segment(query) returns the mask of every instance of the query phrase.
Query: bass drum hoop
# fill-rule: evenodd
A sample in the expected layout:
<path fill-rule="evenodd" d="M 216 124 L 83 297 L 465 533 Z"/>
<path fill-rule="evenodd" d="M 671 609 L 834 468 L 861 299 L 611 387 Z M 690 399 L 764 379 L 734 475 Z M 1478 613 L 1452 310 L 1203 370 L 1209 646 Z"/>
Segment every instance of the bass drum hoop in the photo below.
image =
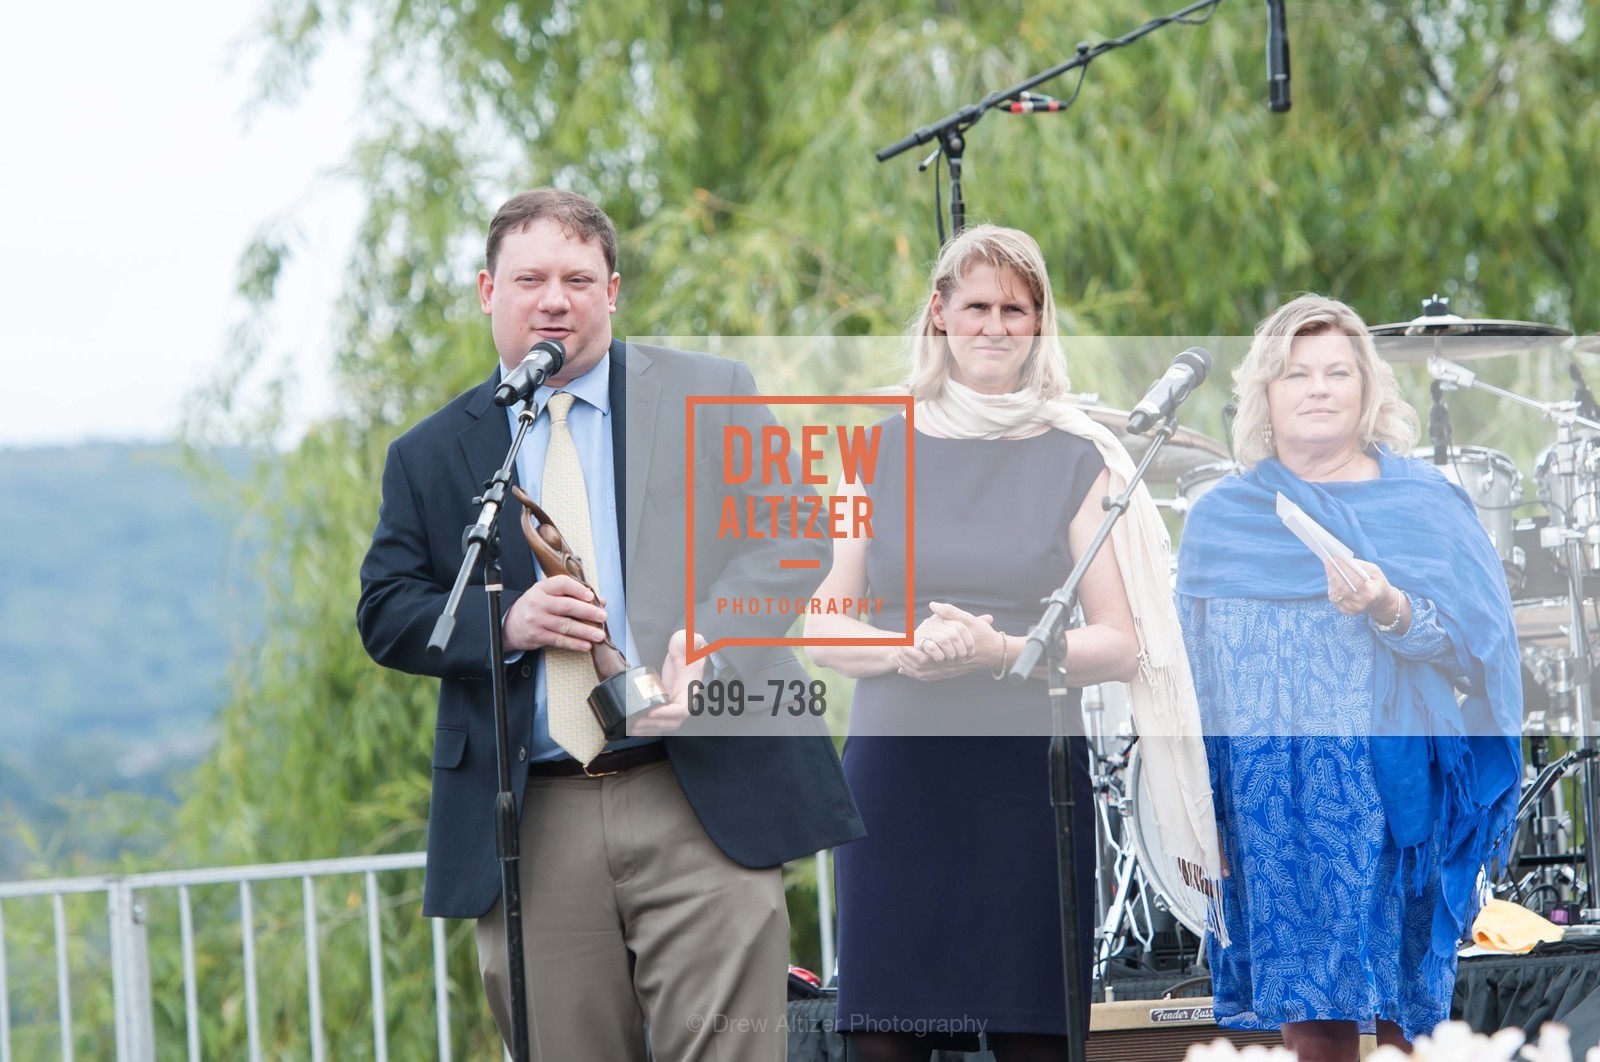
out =
<path fill-rule="evenodd" d="M 1160 906 L 1164 907 L 1177 921 L 1201 939 L 1205 939 L 1207 916 L 1205 900 L 1188 889 L 1174 886 L 1175 869 L 1158 844 L 1158 835 L 1151 811 L 1152 801 L 1143 784 L 1141 748 L 1136 745 L 1130 752 L 1128 771 L 1128 793 L 1123 812 L 1123 820 L 1145 878 Z"/>

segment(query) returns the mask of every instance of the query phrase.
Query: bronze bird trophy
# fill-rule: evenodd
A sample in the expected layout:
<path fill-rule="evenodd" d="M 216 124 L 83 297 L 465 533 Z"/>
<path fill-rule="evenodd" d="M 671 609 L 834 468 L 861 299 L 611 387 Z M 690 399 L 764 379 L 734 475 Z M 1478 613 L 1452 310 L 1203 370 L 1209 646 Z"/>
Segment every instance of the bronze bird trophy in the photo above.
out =
<path fill-rule="evenodd" d="M 646 666 L 630 666 L 606 629 L 607 639 L 592 648 L 593 663 L 600 681 L 588 695 L 588 702 L 609 741 L 626 737 L 629 718 L 671 701 L 657 672 Z M 582 560 L 568 545 L 550 517 L 520 487 L 512 486 L 512 492 L 523 507 L 522 526 L 526 539 L 545 577 L 566 574 L 584 584 L 594 595 L 596 604 L 604 608 L 605 602 L 585 577 Z"/>

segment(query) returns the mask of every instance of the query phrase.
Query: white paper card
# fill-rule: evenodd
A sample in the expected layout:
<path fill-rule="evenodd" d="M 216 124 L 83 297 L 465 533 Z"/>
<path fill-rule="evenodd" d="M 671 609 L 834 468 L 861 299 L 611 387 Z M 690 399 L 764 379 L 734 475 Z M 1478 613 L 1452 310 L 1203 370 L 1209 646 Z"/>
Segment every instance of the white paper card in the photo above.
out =
<path fill-rule="evenodd" d="M 1352 577 L 1365 583 L 1368 578 L 1350 563 L 1355 558 L 1352 550 L 1309 516 L 1295 503 L 1279 491 L 1276 501 L 1276 511 L 1282 521 L 1319 559 L 1332 564 L 1353 592 L 1358 590 Z"/>

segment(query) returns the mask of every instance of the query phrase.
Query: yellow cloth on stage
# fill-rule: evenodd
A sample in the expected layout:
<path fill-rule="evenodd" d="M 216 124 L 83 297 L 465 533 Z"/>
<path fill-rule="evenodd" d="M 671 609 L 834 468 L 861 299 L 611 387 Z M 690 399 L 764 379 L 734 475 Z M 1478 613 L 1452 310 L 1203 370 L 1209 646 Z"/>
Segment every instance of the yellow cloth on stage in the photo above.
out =
<path fill-rule="evenodd" d="M 1538 943 L 1560 941 L 1566 930 L 1530 910 L 1517 904 L 1497 899 L 1488 899 L 1473 924 L 1472 936 L 1475 943 L 1485 948 L 1508 953 L 1526 953 Z"/>

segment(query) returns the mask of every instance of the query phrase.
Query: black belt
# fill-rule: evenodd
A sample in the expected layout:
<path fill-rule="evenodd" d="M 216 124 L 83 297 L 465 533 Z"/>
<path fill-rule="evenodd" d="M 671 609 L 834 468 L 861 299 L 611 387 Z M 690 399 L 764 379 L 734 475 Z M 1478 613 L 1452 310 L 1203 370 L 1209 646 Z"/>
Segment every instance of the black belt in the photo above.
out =
<path fill-rule="evenodd" d="M 667 754 L 663 741 L 655 741 L 647 744 L 602 753 L 586 766 L 571 758 L 530 763 L 528 772 L 530 777 L 570 777 L 579 776 L 598 777 L 617 774 L 626 770 L 665 759 Z"/>

